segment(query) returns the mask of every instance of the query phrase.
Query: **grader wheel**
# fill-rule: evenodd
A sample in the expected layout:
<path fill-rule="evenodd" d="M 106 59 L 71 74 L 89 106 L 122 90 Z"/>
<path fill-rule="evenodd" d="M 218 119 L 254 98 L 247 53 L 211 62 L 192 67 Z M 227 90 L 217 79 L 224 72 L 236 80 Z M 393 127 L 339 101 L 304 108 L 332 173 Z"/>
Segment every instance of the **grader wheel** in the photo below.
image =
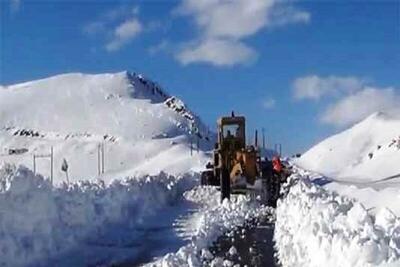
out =
<path fill-rule="evenodd" d="M 226 197 L 229 201 L 230 197 L 230 179 L 228 170 L 225 168 L 223 168 L 220 173 L 220 177 L 221 195 L 221 203 Z"/>

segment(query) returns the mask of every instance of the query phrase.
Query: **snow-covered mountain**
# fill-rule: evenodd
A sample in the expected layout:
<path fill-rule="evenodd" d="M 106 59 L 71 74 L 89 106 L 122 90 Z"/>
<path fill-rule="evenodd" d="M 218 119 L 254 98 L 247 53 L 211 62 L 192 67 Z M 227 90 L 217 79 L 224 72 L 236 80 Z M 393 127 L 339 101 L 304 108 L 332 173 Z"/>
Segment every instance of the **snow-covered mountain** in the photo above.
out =
<path fill-rule="evenodd" d="M 307 169 L 322 173 L 325 175 L 345 180 L 379 180 L 394 175 L 400 174 L 400 117 L 396 114 L 377 112 L 350 128 L 325 140 L 313 147 L 297 160 L 297 164 Z"/>
<path fill-rule="evenodd" d="M 389 113 L 377 112 L 350 128 L 325 140 L 313 147 L 301 157 L 295 160 L 294 172 L 286 186 L 287 197 L 279 201 L 276 210 L 275 237 L 280 263 L 285 266 L 400 266 L 400 231 L 400 206 L 398 205 L 400 197 L 400 116 L 392 111 Z"/>
<path fill-rule="evenodd" d="M 71 180 L 98 176 L 98 145 L 104 143 L 105 177 L 122 171 L 150 173 L 156 173 L 162 170 L 174 173 L 187 171 L 202 164 L 204 157 L 201 153 L 191 156 L 188 145 L 191 139 L 199 139 L 201 149 L 206 150 L 212 146 L 207 128 L 195 114 L 189 110 L 181 100 L 169 94 L 158 85 L 138 74 L 125 71 L 120 73 L 91 75 L 78 73 L 64 74 L 44 79 L 13 85 L 0 87 L 0 161 L 22 163 L 33 168 L 32 155 L 48 154 L 53 145 L 54 155 L 55 177 L 64 177 L 60 167 L 64 158 L 69 162 Z M 37 161 L 37 170 L 45 175 L 49 175 L 49 162 L 42 159 Z"/>

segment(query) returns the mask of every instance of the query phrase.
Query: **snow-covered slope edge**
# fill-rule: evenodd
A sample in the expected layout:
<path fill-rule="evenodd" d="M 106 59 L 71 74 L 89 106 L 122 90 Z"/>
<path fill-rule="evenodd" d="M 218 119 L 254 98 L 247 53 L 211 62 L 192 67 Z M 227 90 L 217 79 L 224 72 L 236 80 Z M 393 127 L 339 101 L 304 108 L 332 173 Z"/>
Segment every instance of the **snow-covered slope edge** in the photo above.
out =
<path fill-rule="evenodd" d="M 382 179 L 394 175 L 400 174 L 400 114 L 379 112 L 373 114 L 364 120 L 347 130 L 328 138 L 315 146 L 308 151 L 295 163 L 306 169 L 318 172 L 330 177 L 338 178 L 342 180 L 360 180 L 369 181 Z"/>
<path fill-rule="evenodd" d="M 172 205 L 181 198 L 182 193 L 193 186 L 197 178 L 190 175 L 178 177 L 173 177 L 163 174 L 156 176 L 146 176 L 134 179 L 130 178 L 118 179 L 109 185 L 99 182 L 84 181 L 56 188 L 52 187 L 43 177 L 34 174 L 24 167 L 17 167 L 10 165 L 3 165 L 0 169 L 0 266 L 44 266 L 53 265 L 48 262 L 51 258 L 83 245 L 89 241 L 94 242 L 103 235 L 104 231 L 117 230 L 124 226 L 129 226 L 134 233 L 125 233 L 124 236 L 135 234 L 133 228 L 146 226 L 146 218 L 156 215 L 158 211 L 168 205 Z M 133 242 L 135 235 L 133 235 L 129 241 Z M 136 238 L 140 240 L 141 236 L 136 234 Z M 88 264 L 93 259 L 86 259 Z"/>
<path fill-rule="evenodd" d="M 361 204 L 356 201 L 326 190 L 312 183 L 308 177 L 308 173 L 297 170 L 295 174 L 290 177 L 285 189 L 288 193 L 283 199 L 278 201 L 278 205 L 276 210 L 275 239 L 276 247 L 280 262 L 284 266 L 305 266 L 310 267 L 325 266 L 329 267 L 340 266 L 344 267 L 357 266 L 363 267 L 372 266 L 400 266 L 400 218 L 395 216 L 391 211 L 384 209 L 374 216 L 369 213 Z"/>

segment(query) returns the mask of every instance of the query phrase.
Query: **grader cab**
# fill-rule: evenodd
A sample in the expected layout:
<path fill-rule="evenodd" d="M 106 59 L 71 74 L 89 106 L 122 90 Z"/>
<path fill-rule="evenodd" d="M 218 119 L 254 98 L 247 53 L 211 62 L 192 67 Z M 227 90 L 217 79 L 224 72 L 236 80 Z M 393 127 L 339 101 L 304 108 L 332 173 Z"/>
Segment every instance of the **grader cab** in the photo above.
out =
<path fill-rule="evenodd" d="M 220 187 L 221 195 L 221 201 L 226 198 L 230 199 L 230 193 L 235 194 L 239 193 L 246 194 L 250 192 L 259 192 L 264 198 L 268 197 L 268 180 L 270 176 L 263 164 L 257 146 L 257 134 L 255 135 L 255 145 L 246 145 L 245 117 L 241 116 L 235 116 L 232 112 L 232 116 L 220 118 L 217 122 L 218 132 L 218 139 L 213 152 L 213 163 L 206 164 L 207 170 L 202 173 L 201 181 L 202 185 L 212 185 Z"/>

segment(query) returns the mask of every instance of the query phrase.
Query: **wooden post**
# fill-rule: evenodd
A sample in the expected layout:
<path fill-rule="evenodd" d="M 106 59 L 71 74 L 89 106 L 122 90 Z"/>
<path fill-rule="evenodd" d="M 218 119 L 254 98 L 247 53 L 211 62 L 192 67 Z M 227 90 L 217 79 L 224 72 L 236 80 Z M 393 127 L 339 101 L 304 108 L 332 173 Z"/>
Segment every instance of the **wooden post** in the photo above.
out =
<path fill-rule="evenodd" d="M 53 185 L 53 146 L 51 146 L 51 155 L 50 153 L 51 161 L 51 185 Z"/>
<path fill-rule="evenodd" d="M 36 174 L 36 157 L 34 153 L 33 156 L 33 173 Z"/>
<path fill-rule="evenodd" d="M 192 145 L 193 141 L 192 138 L 193 138 L 191 134 L 189 138 L 190 138 L 190 154 L 192 157 L 193 153 L 193 143 Z"/>
<path fill-rule="evenodd" d="M 199 149 L 200 143 L 199 137 L 200 136 L 196 135 L 197 139 L 197 153 L 199 153 Z"/>
<path fill-rule="evenodd" d="M 97 161 L 98 165 L 97 163 L 98 171 L 98 175 L 100 175 L 100 144 L 98 144 L 97 149 L 97 153 L 98 151 L 97 156 Z"/>
<path fill-rule="evenodd" d="M 262 128 L 262 145 L 264 151 L 265 149 L 265 128 Z"/>
<path fill-rule="evenodd" d="M 102 143 L 102 172 L 104 175 L 104 164 L 105 160 L 104 157 L 105 159 L 104 151 L 105 153 L 104 147 L 104 143 Z"/>

